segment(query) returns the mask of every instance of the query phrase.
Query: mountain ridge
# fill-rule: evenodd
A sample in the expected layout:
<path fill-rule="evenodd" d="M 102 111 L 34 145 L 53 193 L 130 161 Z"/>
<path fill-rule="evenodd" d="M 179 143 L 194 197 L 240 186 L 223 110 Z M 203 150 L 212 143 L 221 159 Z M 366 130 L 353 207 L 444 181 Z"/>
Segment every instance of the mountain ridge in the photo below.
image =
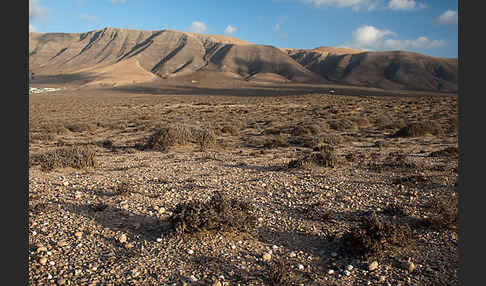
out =
<path fill-rule="evenodd" d="M 277 83 L 289 82 L 322 84 L 331 83 L 360 86 L 376 87 L 386 89 L 406 89 L 448 92 L 457 92 L 457 59 L 441 58 L 403 51 L 370 51 L 338 47 L 327 47 L 323 46 L 312 49 L 300 49 L 280 48 L 269 45 L 253 44 L 231 36 L 204 34 L 171 30 L 140 30 L 108 28 L 81 33 L 29 33 L 29 70 L 37 75 L 78 75 L 84 78 L 82 85 L 108 84 L 128 84 L 192 74 L 198 72 L 219 72 L 222 76 L 249 81 Z"/>

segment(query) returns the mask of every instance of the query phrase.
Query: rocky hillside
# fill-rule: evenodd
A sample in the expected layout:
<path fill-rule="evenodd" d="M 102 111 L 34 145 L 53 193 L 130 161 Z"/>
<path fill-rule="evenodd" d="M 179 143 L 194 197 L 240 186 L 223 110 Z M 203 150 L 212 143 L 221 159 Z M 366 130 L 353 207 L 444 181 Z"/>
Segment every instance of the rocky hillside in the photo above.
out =
<path fill-rule="evenodd" d="M 201 34 L 169 30 L 152 31 L 107 28 L 84 33 L 29 33 L 29 70 L 37 76 L 51 77 L 56 76 L 64 83 L 75 82 L 86 84 L 128 84 L 204 72 L 221 73 L 221 77 L 228 77 L 250 81 L 274 82 L 333 83 L 394 89 L 406 89 L 451 92 L 457 91 L 457 75 L 458 63 L 457 59 L 437 58 L 410 52 L 396 51 L 374 52 L 344 48 L 324 47 L 308 50 L 278 48 L 266 45 L 257 45 L 228 36 Z"/>

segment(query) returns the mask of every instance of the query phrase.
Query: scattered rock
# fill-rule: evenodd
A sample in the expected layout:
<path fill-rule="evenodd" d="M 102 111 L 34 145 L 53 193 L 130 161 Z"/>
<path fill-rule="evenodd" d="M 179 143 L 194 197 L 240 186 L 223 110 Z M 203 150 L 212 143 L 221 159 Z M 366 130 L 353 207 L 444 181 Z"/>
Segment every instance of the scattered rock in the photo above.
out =
<path fill-rule="evenodd" d="M 127 237 L 126 234 L 122 234 L 119 238 L 119 242 L 121 243 L 125 243 L 127 241 Z"/>
<path fill-rule="evenodd" d="M 77 232 L 74 234 L 76 238 L 80 239 L 83 235 L 83 232 L 79 232 L 81 231 Z"/>
<path fill-rule="evenodd" d="M 371 262 L 368 266 L 368 270 L 370 271 L 373 271 L 377 269 L 378 267 L 378 262 L 376 261 Z"/>
<path fill-rule="evenodd" d="M 263 260 L 265 261 L 269 261 L 273 258 L 272 257 L 270 253 L 265 253 L 263 256 Z"/>
<path fill-rule="evenodd" d="M 47 262 L 47 258 L 45 257 L 43 257 L 39 259 L 39 262 L 41 265 L 45 265 Z"/>

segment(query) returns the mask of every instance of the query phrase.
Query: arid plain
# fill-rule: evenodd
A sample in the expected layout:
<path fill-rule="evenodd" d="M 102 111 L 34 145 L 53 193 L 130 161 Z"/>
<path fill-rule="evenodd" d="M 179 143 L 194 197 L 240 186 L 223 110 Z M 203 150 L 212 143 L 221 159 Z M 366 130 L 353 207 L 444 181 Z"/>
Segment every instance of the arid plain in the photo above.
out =
<path fill-rule="evenodd" d="M 38 71 L 29 86 L 61 88 L 55 91 L 29 95 L 29 284 L 38 285 L 458 285 L 458 213 L 457 209 L 458 141 L 457 94 L 432 91 L 385 90 L 378 87 L 352 87 L 333 83 L 275 82 L 282 76 L 261 72 L 261 82 L 227 75 L 217 71 L 202 70 L 167 78 L 152 78 L 146 82 L 129 81 L 130 73 L 122 74 L 124 68 L 138 68 L 136 63 L 120 61 L 115 69 L 107 66 L 90 73 L 94 78 L 82 78 L 83 73 L 48 75 Z M 134 72 L 144 81 L 143 72 Z M 313 76 L 303 69 L 302 76 Z"/>

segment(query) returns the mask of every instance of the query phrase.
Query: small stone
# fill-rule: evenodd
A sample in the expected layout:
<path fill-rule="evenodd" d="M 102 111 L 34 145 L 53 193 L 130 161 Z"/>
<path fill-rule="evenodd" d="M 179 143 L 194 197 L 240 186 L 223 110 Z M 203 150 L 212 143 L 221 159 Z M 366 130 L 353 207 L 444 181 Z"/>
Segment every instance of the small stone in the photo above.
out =
<path fill-rule="evenodd" d="M 292 257 L 296 257 L 296 253 L 293 251 L 291 252 L 290 252 L 289 256 Z"/>
<path fill-rule="evenodd" d="M 222 286 L 223 284 L 218 280 L 217 280 L 211 285 L 214 286 Z"/>
<path fill-rule="evenodd" d="M 47 248 L 43 246 L 41 246 L 37 248 L 37 253 L 42 252 L 47 252 Z"/>
<path fill-rule="evenodd" d="M 277 245 L 273 245 L 272 248 L 274 250 L 278 250 L 279 247 Z"/>
<path fill-rule="evenodd" d="M 349 265 L 345 268 L 349 271 L 351 271 L 353 268 L 353 266 L 351 265 Z"/>
<path fill-rule="evenodd" d="M 368 270 L 370 271 L 373 271 L 377 269 L 378 267 L 378 262 L 376 261 L 371 262 L 368 266 Z"/>
<path fill-rule="evenodd" d="M 335 252 L 331 252 L 330 256 L 331 255 L 333 257 L 337 257 L 338 254 Z"/>
<path fill-rule="evenodd" d="M 196 282 L 197 280 L 197 279 L 193 274 L 192 276 L 191 274 L 190 279 L 192 282 Z"/>
<path fill-rule="evenodd" d="M 70 244 L 66 241 L 62 240 L 60 241 L 56 244 L 60 247 L 64 247 Z"/>
<path fill-rule="evenodd" d="M 409 262 L 408 266 L 408 270 L 410 273 L 414 271 L 417 267 L 413 262 Z"/>
<path fill-rule="evenodd" d="M 263 220 L 262 216 L 261 218 L 260 216 L 257 220 L 259 221 L 257 222 L 262 222 Z"/>
<path fill-rule="evenodd" d="M 54 267 L 55 263 L 54 261 L 50 261 L 49 263 L 52 267 L 53 265 Z"/>
<path fill-rule="evenodd" d="M 39 259 L 39 263 L 42 265 L 45 265 L 47 262 L 47 258 L 43 257 Z"/>
<path fill-rule="evenodd" d="M 270 253 L 265 253 L 263 256 L 263 260 L 265 261 L 269 261 L 273 258 L 272 257 Z"/>
<path fill-rule="evenodd" d="M 157 238 L 156 241 L 158 242 L 162 242 L 162 238 Z"/>
<path fill-rule="evenodd" d="M 191 255 L 195 253 L 194 252 L 192 249 L 190 249 L 186 252 Z"/>
<path fill-rule="evenodd" d="M 385 281 L 386 280 L 386 276 L 380 276 L 379 278 L 379 282 L 381 282 L 381 283 Z"/>
<path fill-rule="evenodd" d="M 73 235 L 75 235 L 75 237 L 79 239 L 80 238 L 83 236 L 83 232 L 77 232 Z"/>
<path fill-rule="evenodd" d="M 61 278 L 62 279 L 59 279 L 55 282 L 59 285 L 65 285 L 66 284 L 66 280 Z"/>
<path fill-rule="evenodd" d="M 332 269 L 329 269 L 328 272 L 329 275 L 332 275 L 336 272 Z"/>
<path fill-rule="evenodd" d="M 127 241 L 127 237 L 126 234 L 122 234 L 119 238 L 119 242 L 121 243 L 125 243 Z"/>
<path fill-rule="evenodd" d="M 48 274 L 47 279 L 52 279 L 53 278 L 51 274 Z"/>
<path fill-rule="evenodd" d="M 344 273 L 347 277 L 348 276 L 352 273 L 348 270 L 345 270 Z"/>
<path fill-rule="evenodd" d="M 65 187 L 69 186 L 69 182 L 68 181 L 64 181 L 63 183 L 63 187 L 64 185 Z"/>
<path fill-rule="evenodd" d="M 304 268 L 305 267 L 301 264 L 298 264 L 297 267 L 299 270 L 303 270 Z"/>

